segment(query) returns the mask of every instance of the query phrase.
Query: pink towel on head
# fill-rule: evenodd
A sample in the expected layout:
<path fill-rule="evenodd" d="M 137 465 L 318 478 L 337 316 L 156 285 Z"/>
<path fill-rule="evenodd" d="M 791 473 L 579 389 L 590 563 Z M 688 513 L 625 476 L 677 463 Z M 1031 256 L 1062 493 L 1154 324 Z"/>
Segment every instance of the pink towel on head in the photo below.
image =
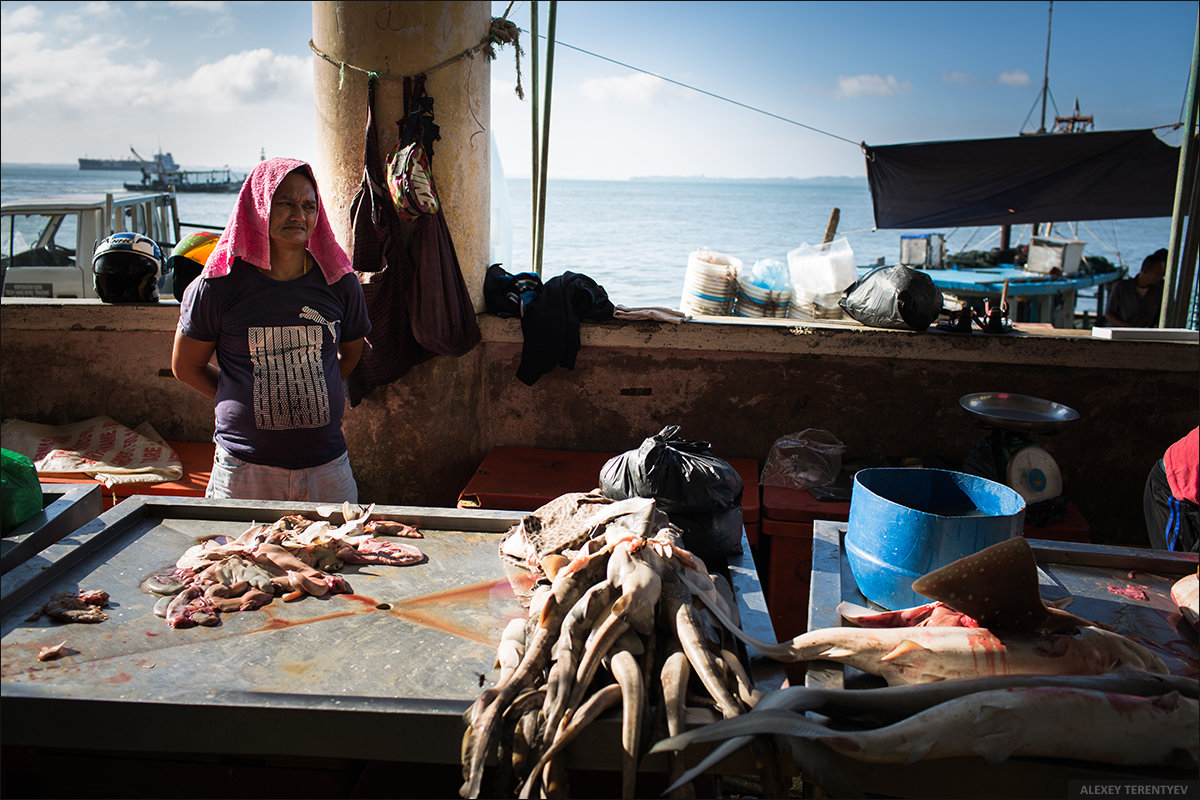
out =
<path fill-rule="evenodd" d="M 287 174 L 298 168 L 303 168 L 316 187 L 316 181 L 310 166 L 304 161 L 286 158 L 273 158 L 259 163 L 250 173 L 242 187 L 226 227 L 206 262 L 201 278 L 219 277 L 228 274 L 235 258 L 240 258 L 262 269 L 270 269 L 270 238 L 269 231 L 270 213 L 274 192 Z M 317 194 L 319 211 L 315 226 L 306 248 L 318 263 L 328 284 L 332 284 L 352 270 L 350 259 L 334 237 L 318 189 Z"/>

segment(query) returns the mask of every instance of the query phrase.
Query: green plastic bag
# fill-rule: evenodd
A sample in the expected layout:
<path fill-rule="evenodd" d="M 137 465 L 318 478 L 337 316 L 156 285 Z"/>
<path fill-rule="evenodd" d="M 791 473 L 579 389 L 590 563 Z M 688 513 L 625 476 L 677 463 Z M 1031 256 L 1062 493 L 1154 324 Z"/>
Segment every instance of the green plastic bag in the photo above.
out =
<path fill-rule="evenodd" d="M 29 458 L 19 453 L 5 449 L 0 449 L 2 460 L 0 476 L 0 527 L 5 534 L 43 510 L 43 498 L 39 479 L 33 463 Z"/>

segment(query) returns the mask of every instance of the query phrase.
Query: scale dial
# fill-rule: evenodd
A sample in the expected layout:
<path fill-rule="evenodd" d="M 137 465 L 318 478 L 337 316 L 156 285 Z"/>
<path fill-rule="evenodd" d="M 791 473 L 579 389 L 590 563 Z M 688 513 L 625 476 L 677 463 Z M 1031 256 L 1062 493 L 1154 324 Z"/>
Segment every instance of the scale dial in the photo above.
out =
<path fill-rule="evenodd" d="M 1062 475 L 1057 463 L 1049 453 L 1038 445 L 1028 445 L 1012 453 L 1008 461 L 1006 478 L 1008 485 L 1015 490 L 1030 504 L 1051 500 L 1062 495 Z"/>

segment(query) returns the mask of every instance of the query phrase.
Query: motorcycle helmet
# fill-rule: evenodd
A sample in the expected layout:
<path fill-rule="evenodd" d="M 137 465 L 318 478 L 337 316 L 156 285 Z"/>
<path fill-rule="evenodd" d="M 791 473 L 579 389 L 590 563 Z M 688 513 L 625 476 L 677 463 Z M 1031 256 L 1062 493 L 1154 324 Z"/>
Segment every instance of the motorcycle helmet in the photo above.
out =
<path fill-rule="evenodd" d="M 158 302 L 159 297 L 159 285 L 164 263 L 161 248 L 150 238 L 141 234 L 129 232 L 113 233 L 99 242 L 94 251 L 92 263 L 95 289 L 101 300 L 108 303 Z"/>
<path fill-rule="evenodd" d="M 191 282 L 200 275 L 207 259 L 214 249 L 219 239 L 219 234 L 205 231 L 194 233 L 186 237 L 177 244 L 166 261 L 167 271 L 174 276 L 173 293 L 176 300 L 182 301 L 184 291 Z"/>

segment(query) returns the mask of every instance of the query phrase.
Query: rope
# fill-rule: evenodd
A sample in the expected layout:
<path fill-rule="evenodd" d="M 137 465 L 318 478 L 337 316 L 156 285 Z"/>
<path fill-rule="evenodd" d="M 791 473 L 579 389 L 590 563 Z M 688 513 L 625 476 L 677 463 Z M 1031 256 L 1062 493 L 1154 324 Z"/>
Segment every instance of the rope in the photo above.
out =
<path fill-rule="evenodd" d="M 504 18 L 492 18 L 488 34 L 475 45 L 433 66 L 421 69 L 409 74 L 396 74 L 371 70 L 343 61 L 337 60 L 319 49 L 311 38 L 308 44 L 313 53 L 337 68 L 339 72 L 339 91 L 343 87 L 346 68 L 380 79 L 402 80 L 442 69 L 465 58 L 472 59 L 481 52 L 491 61 L 497 57 L 496 47 L 508 44 L 515 45 L 517 78 L 515 92 L 520 99 L 524 98 L 520 74 L 520 58 L 523 53 L 519 43 L 520 28 L 505 18 L 512 6 L 511 2 Z"/>

